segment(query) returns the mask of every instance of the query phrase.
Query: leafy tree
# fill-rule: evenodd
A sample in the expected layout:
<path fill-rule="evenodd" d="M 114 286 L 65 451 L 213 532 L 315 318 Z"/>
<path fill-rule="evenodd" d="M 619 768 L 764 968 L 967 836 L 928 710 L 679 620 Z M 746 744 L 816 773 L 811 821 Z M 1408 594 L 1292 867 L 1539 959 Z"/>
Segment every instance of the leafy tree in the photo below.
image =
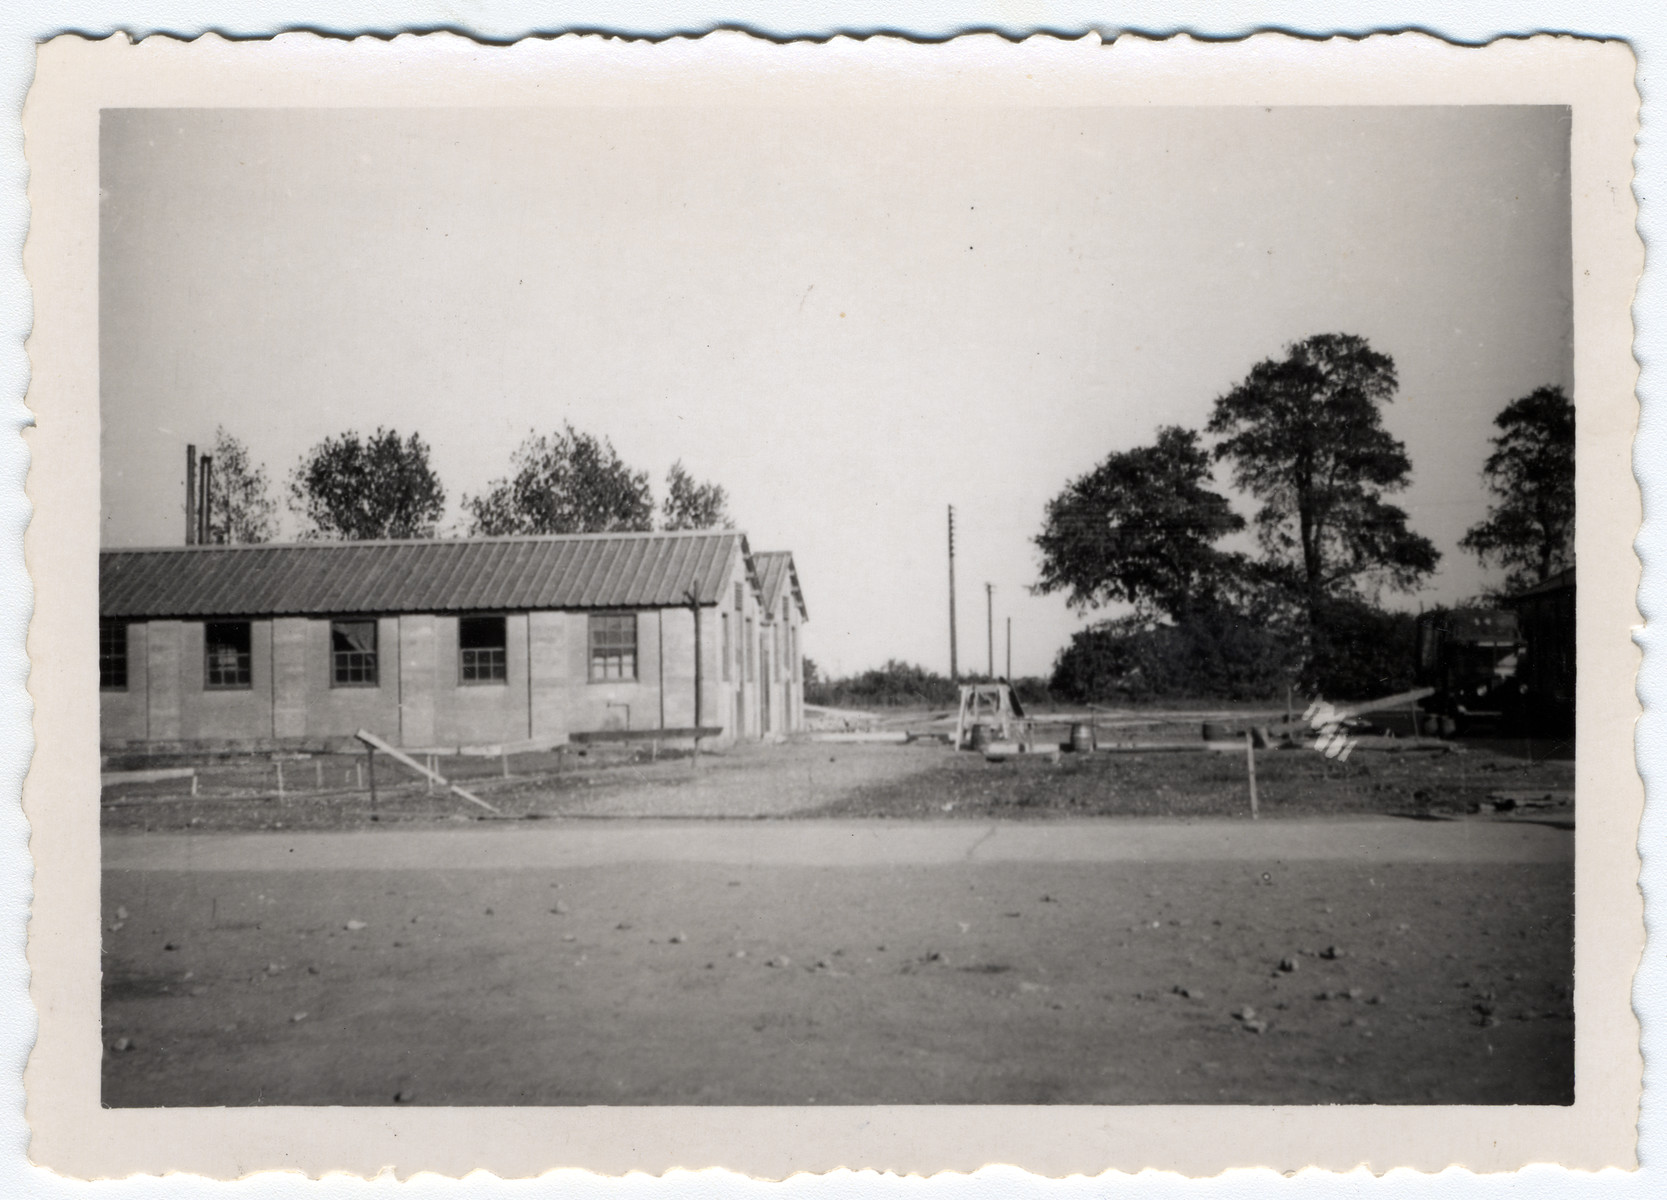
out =
<path fill-rule="evenodd" d="M 670 530 L 686 530 L 726 528 L 734 525 L 727 509 L 727 493 L 721 485 L 696 482 L 679 461 L 672 464 L 667 477 L 668 492 L 662 506 L 663 528 Z"/>
<path fill-rule="evenodd" d="M 1219 605 L 1191 611 L 1175 622 L 1156 622 L 1133 616 L 1103 622 L 1078 631 L 1056 658 L 1050 688 L 1057 695 L 1076 704 L 1112 698 L 1263 699 L 1280 694 L 1291 677 L 1296 642 L 1278 620 L 1260 611 Z"/>
<path fill-rule="evenodd" d="M 311 527 L 302 536 L 354 540 L 431 537 L 444 508 L 445 491 L 429 463 L 429 448 L 416 433 L 403 441 L 396 431 L 380 428 L 366 439 L 351 431 L 316 444 L 294 469 L 289 477 L 289 504 Z"/>
<path fill-rule="evenodd" d="M 1048 503 L 1043 531 L 1034 540 L 1042 555 L 1041 579 L 1035 590 L 1042 594 L 1064 591 L 1070 604 L 1079 610 L 1124 601 L 1143 614 L 1176 614 L 1206 606 L 1219 598 L 1243 565 L 1238 557 L 1215 549 L 1215 541 L 1245 526 L 1224 497 L 1209 489 L 1211 460 L 1195 432 L 1177 427 L 1162 428 L 1154 445 L 1111 454 L 1090 473 L 1070 482 L 1064 492 Z"/>
<path fill-rule="evenodd" d="M 275 534 L 277 505 L 269 493 L 270 484 L 263 465 L 252 462 L 244 444 L 225 430 L 219 426 L 210 452 L 212 459 L 212 489 L 209 516 L 209 541 L 218 544 L 243 544 L 269 542 Z"/>
<path fill-rule="evenodd" d="M 609 440 L 576 430 L 567 422 L 561 430 L 549 436 L 531 434 L 512 455 L 512 477 L 494 481 L 484 495 L 466 497 L 463 504 L 471 519 L 471 533 L 478 535 L 585 533 L 651 530 L 654 506 L 647 473 L 631 470 L 620 458 Z"/>
<path fill-rule="evenodd" d="M 1496 498 L 1485 520 L 1472 527 L 1459 543 L 1486 564 L 1509 568 L 1505 590 L 1517 591 L 1544 581 L 1574 563 L 1575 409 L 1561 387 L 1542 387 L 1508 405 L 1494 418 L 1499 434 L 1491 440 L 1495 448 L 1482 469 L 1488 488 Z"/>
<path fill-rule="evenodd" d="M 1235 484 L 1262 502 L 1254 521 L 1271 576 L 1281 580 L 1306 611 L 1310 630 L 1318 626 L 1328 602 L 1370 594 L 1382 586 L 1409 591 L 1434 569 L 1440 554 L 1429 540 L 1408 529 L 1406 512 L 1383 498 L 1408 486 L 1411 468 L 1403 444 L 1382 428 L 1381 407 L 1392 400 L 1398 385 L 1393 359 L 1372 350 L 1364 337 L 1324 333 L 1289 346 L 1285 359 L 1259 362 L 1242 383 L 1216 400 L 1207 431 L 1220 437 L 1214 456 L 1232 463 Z"/>

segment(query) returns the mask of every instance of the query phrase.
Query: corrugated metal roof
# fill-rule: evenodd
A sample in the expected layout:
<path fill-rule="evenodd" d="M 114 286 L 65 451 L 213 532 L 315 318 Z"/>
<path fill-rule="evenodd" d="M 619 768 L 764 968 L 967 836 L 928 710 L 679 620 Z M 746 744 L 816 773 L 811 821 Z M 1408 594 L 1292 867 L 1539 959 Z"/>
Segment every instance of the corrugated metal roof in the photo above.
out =
<path fill-rule="evenodd" d="M 758 572 L 761 603 L 765 611 L 772 613 L 778 612 L 778 604 L 784 584 L 790 584 L 793 596 L 803 619 L 809 618 L 790 551 L 756 552 L 753 557 Z"/>
<path fill-rule="evenodd" d="M 367 542 L 323 542 L 243 546 L 202 546 L 100 551 L 100 614 L 106 617 L 140 618 L 659 607 L 685 605 L 691 588 L 701 604 L 717 604 L 737 553 L 755 587 L 759 585 L 744 534 L 729 530 L 642 534 L 613 534 Z"/>

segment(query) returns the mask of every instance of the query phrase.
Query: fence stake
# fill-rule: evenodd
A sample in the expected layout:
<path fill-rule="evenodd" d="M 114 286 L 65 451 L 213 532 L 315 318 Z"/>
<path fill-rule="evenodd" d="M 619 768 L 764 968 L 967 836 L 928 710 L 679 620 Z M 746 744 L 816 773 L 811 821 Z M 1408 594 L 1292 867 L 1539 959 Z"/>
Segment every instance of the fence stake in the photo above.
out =
<path fill-rule="evenodd" d="M 315 760 L 316 790 L 323 790 L 323 779 L 322 760 Z"/>
<path fill-rule="evenodd" d="M 194 797 L 198 795 L 198 790 L 199 780 L 197 774 L 193 773 L 191 780 L 191 795 Z"/>
<path fill-rule="evenodd" d="M 282 760 L 275 761 L 277 782 L 277 793 L 279 798 L 282 799 L 285 793 Z"/>
<path fill-rule="evenodd" d="M 1245 736 L 1250 804 L 1252 820 L 1258 819 L 1258 799 L 1254 751 L 1254 737 L 1252 732 L 1247 730 Z"/>
<path fill-rule="evenodd" d="M 370 806 L 373 813 L 376 811 L 377 803 L 374 763 L 374 747 L 367 747 L 366 760 L 366 770 L 369 787 Z"/>

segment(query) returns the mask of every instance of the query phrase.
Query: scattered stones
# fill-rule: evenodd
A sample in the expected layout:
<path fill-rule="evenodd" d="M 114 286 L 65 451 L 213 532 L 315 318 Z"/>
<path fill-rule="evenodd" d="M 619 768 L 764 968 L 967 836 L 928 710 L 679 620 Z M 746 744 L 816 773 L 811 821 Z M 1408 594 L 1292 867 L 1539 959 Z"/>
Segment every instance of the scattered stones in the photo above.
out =
<path fill-rule="evenodd" d="M 317 975 L 320 973 L 319 968 L 315 965 L 310 965 L 306 968 L 308 975 Z"/>
<path fill-rule="evenodd" d="M 1344 957 L 1344 952 L 1334 945 L 1329 945 L 1319 953 L 1319 957 L 1329 960 L 1334 960 Z"/>
<path fill-rule="evenodd" d="M 615 928 L 619 931 L 628 931 L 633 928 L 632 924 L 628 922 L 619 922 Z"/>
<path fill-rule="evenodd" d="M 112 1044 L 111 1049 L 117 1052 L 125 1052 L 135 1049 L 135 1043 L 129 1038 L 123 1037 L 115 1040 Z"/>
<path fill-rule="evenodd" d="M 1242 1027 L 1249 1032 L 1259 1035 L 1265 1033 L 1268 1028 L 1268 1024 L 1266 1021 L 1257 1019 L 1243 1021 Z"/>
<path fill-rule="evenodd" d="M 268 964 L 265 969 L 265 973 L 270 976 L 279 974 L 285 968 L 274 962 Z"/>
<path fill-rule="evenodd" d="M 558 900 L 553 907 L 549 908 L 550 913 L 556 915 L 566 915 L 569 911 L 568 906 L 563 902 Z"/>
<path fill-rule="evenodd" d="M 1177 984 L 1172 987 L 1172 994 L 1188 999 L 1201 1000 L 1205 998 L 1205 992 L 1195 987 Z"/>
<path fill-rule="evenodd" d="M 488 906 L 484 911 L 484 915 L 489 916 L 494 916 L 494 909 Z"/>
<path fill-rule="evenodd" d="M 118 906 L 115 912 L 115 917 L 117 921 L 126 921 L 130 915 L 124 906 Z"/>
<path fill-rule="evenodd" d="M 294 1014 L 290 1018 L 290 1023 L 299 1023 L 305 1021 L 309 1015 L 305 1010 Z"/>
<path fill-rule="evenodd" d="M 408 1089 L 402 1089 L 394 1095 L 393 1099 L 396 1104 L 407 1104 L 412 1102 L 415 1098 L 413 1090 Z"/>
<path fill-rule="evenodd" d="M 171 941 L 164 943 L 163 949 L 170 952 L 178 950 L 178 944 Z"/>
<path fill-rule="evenodd" d="M 1232 1014 L 1233 1018 L 1242 1022 L 1247 1022 L 1256 1019 L 1256 1010 L 1248 1004 L 1234 1011 Z"/>
<path fill-rule="evenodd" d="M 1298 960 L 1293 957 L 1286 957 L 1281 959 L 1277 969 L 1284 973 L 1291 973 L 1296 971 L 1298 966 Z"/>
<path fill-rule="evenodd" d="M 570 933 L 562 935 L 561 940 L 564 942 L 572 942 L 576 941 L 576 935 Z"/>
<path fill-rule="evenodd" d="M 668 944 L 681 944 L 685 942 L 686 938 L 682 933 L 678 933 L 671 936 L 668 940 Z"/>
<path fill-rule="evenodd" d="M 1363 994 L 1363 990 L 1359 987 L 1350 987 L 1345 994 L 1347 999 L 1353 1001 L 1359 1000 Z"/>
<path fill-rule="evenodd" d="M 792 960 L 788 956 L 782 955 L 780 956 L 774 956 L 766 960 L 764 966 L 772 968 L 782 968 L 790 965 Z"/>
<path fill-rule="evenodd" d="M 351 932 L 356 932 L 364 929 L 368 927 L 367 923 L 359 919 L 355 918 L 347 921 L 344 926 L 344 929 Z"/>
<path fill-rule="evenodd" d="M 737 949 L 731 953 L 733 958 L 740 959 L 745 959 L 747 956 L 747 951 L 744 949 Z"/>

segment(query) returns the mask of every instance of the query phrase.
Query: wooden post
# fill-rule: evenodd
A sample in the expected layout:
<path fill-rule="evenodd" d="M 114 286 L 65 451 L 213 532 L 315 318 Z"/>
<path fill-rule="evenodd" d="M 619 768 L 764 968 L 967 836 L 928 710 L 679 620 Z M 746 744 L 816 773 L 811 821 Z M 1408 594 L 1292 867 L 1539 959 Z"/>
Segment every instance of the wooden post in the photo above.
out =
<path fill-rule="evenodd" d="M 365 784 L 363 772 L 363 764 L 356 760 L 354 766 L 352 776 L 356 790 L 364 790 Z"/>
<path fill-rule="evenodd" d="M 283 766 L 281 760 L 275 760 L 277 787 L 277 794 L 280 799 L 284 797 L 285 791 L 284 787 Z"/>
<path fill-rule="evenodd" d="M 366 758 L 366 774 L 372 812 L 376 812 L 377 802 L 377 792 L 376 794 L 374 747 L 367 747 Z"/>
<path fill-rule="evenodd" d="M 192 797 L 197 797 L 199 784 L 197 775 L 194 771 L 191 777 L 191 788 L 190 793 Z"/>
<path fill-rule="evenodd" d="M 323 779 L 322 760 L 315 759 L 315 781 L 316 789 L 322 791 L 324 786 Z"/>
<path fill-rule="evenodd" d="M 1252 731 L 1246 730 L 1245 738 L 1249 792 L 1252 820 L 1259 819 L 1258 793 L 1255 769 L 1254 746 L 1254 736 Z"/>

